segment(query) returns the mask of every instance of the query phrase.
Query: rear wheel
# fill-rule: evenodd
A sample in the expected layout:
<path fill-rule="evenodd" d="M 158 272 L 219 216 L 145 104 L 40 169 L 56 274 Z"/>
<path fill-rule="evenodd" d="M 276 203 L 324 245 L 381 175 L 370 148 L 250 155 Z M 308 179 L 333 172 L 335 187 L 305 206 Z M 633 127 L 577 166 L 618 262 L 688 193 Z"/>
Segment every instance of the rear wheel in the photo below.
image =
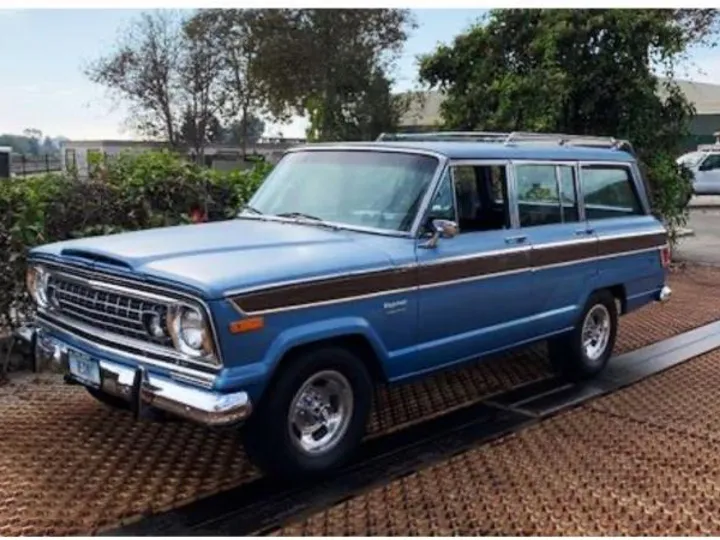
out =
<path fill-rule="evenodd" d="M 305 352 L 292 359 L 265 393 L 265 397 L 245 427 L 245 446 L 250 459 L 268 473 L 295 476 L 320 474 L 335 468 L 347 461 L 363 437 L 371 403 L 373 387 L 370 377 L 361 359 L 347 350 L 339 347 L 324 347 Z"/>
<path fill-rule="evenodd" d="M 598 291 L 589 298 L 578 323 L 573 331 L 564 336 L 552 339 L 549 343 L 550 358 L 555 368 L 565 376 L 573 380 L 580 380 L 592 378 L 599 374 L 606 366 L 612 353 L 617 335 L 618 321 L 618 314 L 616 300 L 609 291 Z"/>

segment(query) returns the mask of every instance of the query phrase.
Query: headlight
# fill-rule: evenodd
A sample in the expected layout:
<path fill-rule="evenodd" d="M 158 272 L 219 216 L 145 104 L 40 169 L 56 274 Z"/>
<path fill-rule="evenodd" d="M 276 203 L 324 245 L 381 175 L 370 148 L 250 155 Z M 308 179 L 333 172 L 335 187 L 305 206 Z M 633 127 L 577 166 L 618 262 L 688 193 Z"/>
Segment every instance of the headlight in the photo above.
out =
<path fill-rule="evenodd" d="M 195 358 L 207 357 L 208 360 L 214 361 L 210 328 L 202 311 L 194 307 L 183 305 L 178 305 L 170 309 L 168 320 L 168 329 L 176 349 L 182 353 Z"/>
<path fill-rule="evenodd" d="M 30 266 L 27 271 L 26 278 L 26 283 L 28 291 L 37 305 L 42 308 L 46 308 L 49 306 L 48 287 L 49 274 L 45 268 L 41 266 Z"/>

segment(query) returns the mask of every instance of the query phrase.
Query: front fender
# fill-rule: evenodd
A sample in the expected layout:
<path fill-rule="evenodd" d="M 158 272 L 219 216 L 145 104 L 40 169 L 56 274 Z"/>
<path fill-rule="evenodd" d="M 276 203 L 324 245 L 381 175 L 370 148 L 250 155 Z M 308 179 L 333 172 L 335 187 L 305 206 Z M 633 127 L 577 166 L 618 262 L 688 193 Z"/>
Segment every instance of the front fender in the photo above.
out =
<path fill-rule="evenodd" d="M 353 335 L 364 337 L 370 345 L 384 370 L 389 356 L 387 350 L 368 321 L 361 317 L 338 317 L 291 327 L 278 334 L 267 349 L 260 362 L 245 365 L 230 369 L 223 378 L 222 387 L 248 386 L 253 397 L 262 392 L 267 383 L 275 372 L 282 358 L 292 349 L 319 341 Z"/>
<path fill-rule="evenodd" d="M 268 349 L 262 362 L 270 367 L 270 371 L 274 371 L 277 365 L 287 352 L 296 347 L 323 340 L 352 335 L 360 335 L 368 340 L 381 364 L 385 365 L 388 358 L 388 353 L 378 336 L 366 319 L 359 317 L 339 317 L 310 323 L 290 328 L 280 333 Z"/>

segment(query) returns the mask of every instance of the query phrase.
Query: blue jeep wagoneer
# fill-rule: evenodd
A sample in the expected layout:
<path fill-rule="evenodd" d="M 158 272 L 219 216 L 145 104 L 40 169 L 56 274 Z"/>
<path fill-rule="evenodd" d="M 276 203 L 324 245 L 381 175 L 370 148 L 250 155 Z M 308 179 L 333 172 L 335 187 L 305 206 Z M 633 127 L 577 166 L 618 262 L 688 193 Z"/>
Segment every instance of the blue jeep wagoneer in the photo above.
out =
<path fill-rule="evenodd" d="M 521 345 L 548 339 L 552 359 L 569 378 L 591 378 L 608 363 L 616 337 L 619 315 L 671 296 L 665 280 L 669 254 L 665 227 L 650 213 L 646 191 L 630 146 L 613 139 L 529 134 L 440 133 L 385 137 L 371 143 L 313 145 L 289 150 L 235 220 L 182 226 L 55 243 L 32 250 L 26 283 L 37 306 L 35 348 L 38 361 L 54 362 L 99 401 L 136 412 L 157 410 L 209 425 L 244 424 L 245 447 L 253 460 L 271 473 L 300 474 L 323 472 L 347 459 L 363 437 L 376 381 L 396 383 Z"/>

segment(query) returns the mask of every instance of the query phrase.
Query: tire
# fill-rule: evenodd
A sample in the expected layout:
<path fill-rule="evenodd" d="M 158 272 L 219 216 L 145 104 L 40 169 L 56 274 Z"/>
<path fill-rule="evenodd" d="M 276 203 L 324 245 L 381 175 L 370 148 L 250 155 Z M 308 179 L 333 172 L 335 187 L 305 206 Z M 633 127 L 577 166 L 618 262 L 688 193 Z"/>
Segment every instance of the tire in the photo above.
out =
<path fill-rule="evenodd" d="M 373 384 L 362 359 L 342 347 L 323 347 L 306 351 L 292 358 L 266 390 L 264 398 L 245 426 L 244 435 L 245 448 L 250 460 L 268 474 L 296 477 L 317 476 L 334 469 L 346 462 L 359 445 L 364 434 L 373 396 Z M 325 400 L 331 414 L 340 420 L 324 425 L 317 408 L 314 414 L 306 408 L 294 406 L 304 402 L 300 396 L 310 399 L 317 389 L 336 395 L 334 399 Z M 308 435 L 301 441 L 298 426 L 309 424 Z"/>
<path fill-rule="evenodd" d="M 606 366 L 612 354 L 616 339 L 618 326 L 618 313 L 617 306 L 614 296 L 608 291 L 599 291 L 592 294 L 588 300 L 576 326 L 573 331 L 566 335 L 550 340 L 548 345 L 550 358 L 554 368 L 567 378 L 576 381 L 591 379 L 601 373 Z M 604 321 L 601 326 L 605 331 L 599 330 L 596 339 L 584 344 L 583 337 L 583 329 L 590 319 L 597 322 Z"/>
<path fill-rule="evenodd" d="M 91 396 L 103 404 L 114 409 L 125 410 L 130 410 L 130 403 L 119 397 L 115 396 L 94 388 L 85 386 L 84 387 Z"/>

